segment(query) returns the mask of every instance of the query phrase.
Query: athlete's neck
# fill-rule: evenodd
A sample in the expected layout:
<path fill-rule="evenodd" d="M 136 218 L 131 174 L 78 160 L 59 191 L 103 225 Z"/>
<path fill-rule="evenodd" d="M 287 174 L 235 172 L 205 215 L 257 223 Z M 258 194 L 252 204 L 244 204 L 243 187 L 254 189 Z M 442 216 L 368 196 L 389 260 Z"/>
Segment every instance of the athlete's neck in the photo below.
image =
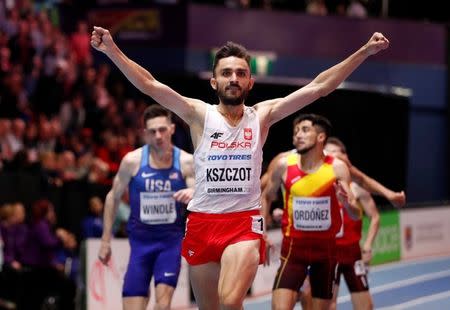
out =
<path fill-rule="evenodd" d="M 217 105 L 217 110 L 231 125 L 235 126 L 239 123 L 243 116 L 244 110 L 244 104 L 242 104 L 237 106 L 225 105 L 221 103 L 219 103 L 218 107 Z"/>
<path fill-rule="evenodd" d="M 319 150 L 318 148 L 314 148 L 309 151 L 301 155 L 300 156 L 300 166 L 303 171 L 307 173 L 312 173 L 318 170 L 320 167 L 324 162 L 325 154 L 324 156 L 323 150 Z"/>
<path fill-rule="evenodd" d="M 150 164 L 153 168 L 160 169 L 168 168 L 172 165 L 173 151 L 173 146 L 170 146 L 170 147 L 166 149 L 162 149 L 152 148 L 151 149 L 149 156 Z"/>

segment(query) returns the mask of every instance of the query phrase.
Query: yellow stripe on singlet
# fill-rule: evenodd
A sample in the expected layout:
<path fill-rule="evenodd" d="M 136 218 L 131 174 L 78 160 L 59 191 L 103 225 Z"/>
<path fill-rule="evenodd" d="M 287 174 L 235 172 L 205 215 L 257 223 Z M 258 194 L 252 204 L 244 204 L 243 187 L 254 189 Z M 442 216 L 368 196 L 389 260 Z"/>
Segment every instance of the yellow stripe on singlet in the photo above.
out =
<path fill-rule="evenodd" d="M 283 194 L 284 204 L 287 208 L 289 217 L 288 218 L 288 225 L 286 229 L 286 235 L 290 237 L 290 232 L 292 228 L 293 210 L 292 198 L 295 196 L 298 197 L 316 197 L 327 191 L 332 186 L 336 179 L 336 178 L 332 164 L 323 163 L 318 170 L 310 174 L 305 175 L 294 183 L 291 187 L 287 196 L 285 191 Z M 287 162 L 288 166 L 297 165 L 298 163 L 298 154 L 290 154 L 287 158 Z"/>

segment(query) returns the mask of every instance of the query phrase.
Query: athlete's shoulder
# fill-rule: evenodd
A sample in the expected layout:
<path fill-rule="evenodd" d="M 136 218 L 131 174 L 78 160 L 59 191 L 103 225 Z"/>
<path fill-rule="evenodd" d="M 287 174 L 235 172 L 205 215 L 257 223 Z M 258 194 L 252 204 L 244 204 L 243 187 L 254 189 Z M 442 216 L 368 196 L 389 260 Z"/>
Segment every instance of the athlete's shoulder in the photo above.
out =
<path fill-rule="evenodd" d="M 122 161 L 122 165 L 129 166 L 139 165 L 139 164 L 141 160 L 143 147 L 141 147 L 127 153 L 123 158 Z"/>
<path fill-rule="evenodd" d="M 348 176 L 349 179 L 350 177 L 350 172 L 348 167 L 346 163 L 340 159 L 336 158 L 333 158 L 332 165 L 336 177 L 341 178 L 345 178 Z"/>
<path fill-rule="evenodd" d="M 264 127 L 268 127 L 272 125 L 270 122 L 271 117 L 271 113 L 273 113 L 274 106 L 279 102 L 281 98 L 277 98 L 273 99 L 262 101 L 256 104 L 252 107 L 255 111 L 259 118 L 262 126 Z"/>
<path fill-rule="evenodd" d="M 139 159 L 139 161 L 142 154 L 142 152 L 144 147 L 140 147 L 138 148 L 128 152 L 123 158 L 123 159 L 132 160 Z"/>
<path fill-rule="evenodd" d="M 288 157 L 291 153 L 290 151 L 286 151 L 278 154 L 273 158 L 269 165 L 268 169 L 268 173 L 275 175 L 282 175 L 287 167 Z"/>
<path fill-rule="evenodd" d="M 259 102 L 252 107 L 257 110 L 263 110 L 266 108 L 270 108 L 275 104 L 279 102 L 282 98 L 273 98 L 275 99 L 271 99 Z"/>
<path fill-rule="evenodd" d="M 281 160 L 285 159 L 289 156 L 296 155 L 297 153 L 298 152 L 294 149 L 286 151 L 285 151 L 278 154 L 274 157 L 274 160 Z"/>
<path fill-rule="evenodd" d="M 182 162 L 187 161 L 193 161 L 193 154 L 190 153 L 185 151 L 182 149 L 180 149 L 180 159 Z"/>

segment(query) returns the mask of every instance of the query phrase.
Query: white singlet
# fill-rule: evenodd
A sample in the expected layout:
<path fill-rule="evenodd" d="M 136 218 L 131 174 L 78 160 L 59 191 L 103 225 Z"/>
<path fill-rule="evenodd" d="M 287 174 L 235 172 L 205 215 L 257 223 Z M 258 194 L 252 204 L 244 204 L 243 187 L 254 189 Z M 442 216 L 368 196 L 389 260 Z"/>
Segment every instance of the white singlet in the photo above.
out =
<path fill-rule="evenodd" d="M 244 106 L 244 114 L 239 124 L 235 127 L 229 125 L 224 118 L 217 110 L 217 105 L 208 105 L 207 105 L 203 135 L 199 144 L 194 153 L 196 183 L 194 196 L 188 206 L 188 211 L 208 213 L 226 213 L 260 209 L 260 179 L 262 160 L 262 143 L 260 133 L 260 123 L 255 108 Z"/>

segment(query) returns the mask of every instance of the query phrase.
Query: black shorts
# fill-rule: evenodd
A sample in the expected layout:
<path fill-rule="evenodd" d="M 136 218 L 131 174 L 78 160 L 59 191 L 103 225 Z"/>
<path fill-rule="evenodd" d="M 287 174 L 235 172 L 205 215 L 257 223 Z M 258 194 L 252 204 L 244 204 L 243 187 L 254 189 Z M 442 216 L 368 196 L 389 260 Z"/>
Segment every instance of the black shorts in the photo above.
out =
<path fill-rule="evenodd" d="M 367 276 L 367 269 L 364 263 L 361 258 L 361 250 L 359 244 L 351 244 L 353 245 L 337 246 L 339 268 L 338 268 L 336 280 L 336 284 L 339 285 L 340 281 L 341 274 L 343 275 L 346 282 L 349 290 L 351 293 L 368 291 L 369 289 L 368 281 Z"/>
<path fill-rule="evenodd" d="M 335 280 L 337 263 L 336 256 L 335 240 L 300 240 L 293 238 L 284 238 L 282 244 L 280 261 L 281 259 L 281 264 L 276 275 L 273 290 L 282 288 L 289 289 L 298 292 L 304 281 L 307 274 L 309 274 L 312 296 L 316 298 L 327 299 L 332 299 L 333 293 L 333 285 Z"/>

